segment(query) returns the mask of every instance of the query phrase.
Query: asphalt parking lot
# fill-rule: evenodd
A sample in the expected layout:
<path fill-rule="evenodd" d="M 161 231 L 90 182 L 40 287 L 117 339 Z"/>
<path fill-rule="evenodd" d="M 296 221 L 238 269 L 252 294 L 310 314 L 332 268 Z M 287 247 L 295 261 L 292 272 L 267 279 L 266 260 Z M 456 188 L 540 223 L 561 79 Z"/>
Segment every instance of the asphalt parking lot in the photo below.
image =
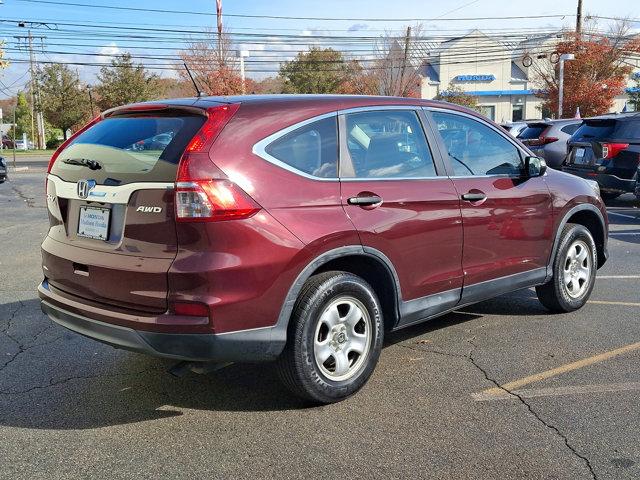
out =
<path fill-rule="evenodd" d="M 192 374 L 177 379 L 166 372 L 168 363 L 98 344 L 53 324 L 41 313 L 35 289 L 41 278 L 39 245 L 47 229 L 42 173 L 19 173 L 0 187 L 0 477 L 13 479 L 52 478 L 470 478 L 639 479 L 640 475 L 640 209 L 633 197 L 625 196 L 610 205 L 610 260 L 601 271 L 590 303 L 580 311 L 562 315 L 549 315 L 529 289 L 478 304 L 423 325 L 388 336 L 379 365 L 367 386 L 356 396 L 340 404 L 310 408 L 287 394 L 269 365 L 233 365 L 205 376 Z"/>

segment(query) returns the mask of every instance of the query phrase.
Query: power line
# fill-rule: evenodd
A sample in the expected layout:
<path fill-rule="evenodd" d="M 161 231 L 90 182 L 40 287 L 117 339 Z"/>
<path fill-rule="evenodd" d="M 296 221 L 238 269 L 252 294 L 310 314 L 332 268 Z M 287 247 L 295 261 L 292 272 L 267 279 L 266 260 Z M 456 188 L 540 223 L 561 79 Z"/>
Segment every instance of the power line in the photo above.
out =
<path fill-rule="evenodd" d="M 489 17 L 469 17 L 447 18 L 434 17 L 428 18 L 382 18 L 360 17 L 311 17 L 289 16 L 266 15 L 246 14 L 223 14 L 224 17 L 237 18 L 255 18 L 289 20 L 335 21 L 360 21 L 383 22 L 408 22 L 433 21 L 468 21 L 491 20 L 537 19 L 561 18 L 573 17 L 576 15 L 568 14 L 533 15 L 515 16 Z M 131 11 L 160 13 L 194 15 L 203 15 L 214 16 L 217 14 L 210 12 L 157 9 L 89 4 L 83 3 L 48 0 L 14 0 L 19 2 L 71 6 L 90 8 Z"/>

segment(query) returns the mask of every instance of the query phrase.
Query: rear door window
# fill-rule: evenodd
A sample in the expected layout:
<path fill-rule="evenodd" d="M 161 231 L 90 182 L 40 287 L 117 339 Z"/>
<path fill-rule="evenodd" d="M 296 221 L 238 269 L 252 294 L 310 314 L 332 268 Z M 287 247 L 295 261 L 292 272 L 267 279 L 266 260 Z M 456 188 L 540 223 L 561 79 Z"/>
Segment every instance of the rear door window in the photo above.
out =
<path fill-rule="evenodd" d="M 361 178 L 423 178 L 436 176 L 435 166 L 421 124 L 415 111 L 389 110 L 345 114 L 347 148 L 349 156 L 342 168 L 342 176 Z"/>
<path fill-rule="evenodd" d="M 287 166 L 311 176 L 322 178 L 337 178 L 338 153 L 337 134 L 337 117 L 332 117 L 316 121 L 303 126 L 270 143 L 266 148 L 266 153 Z"/>
<path fill-rule="evenodd" d="M 166 182 L 175 180 L 179 161 L 184 149 L 204 122 L 204 116 L 184 116 L 121 116 L 108 118 L 97 123 L 74 139 L 70 145 L 64 149 L 54 164 L 51 173 L 67 181 L 76 181 L 89 178 L 96 180 L 97 184 L 117 185 L 135 182 Z"/>

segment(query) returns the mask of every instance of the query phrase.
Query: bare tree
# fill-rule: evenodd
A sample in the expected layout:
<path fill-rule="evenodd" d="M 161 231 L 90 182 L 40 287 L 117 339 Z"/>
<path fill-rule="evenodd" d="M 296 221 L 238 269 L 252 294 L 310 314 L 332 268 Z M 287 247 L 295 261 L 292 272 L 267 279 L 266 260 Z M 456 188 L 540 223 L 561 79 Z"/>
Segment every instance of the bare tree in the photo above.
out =
<path fill-rule="evenodd" d="M 420 90 L 420 84 L 419 67 L 422 59 L 416 59 L 414 46 L 422 31 L 420 24 L 413 27 L 407 27 L 405 36 L 400 36 L 387 32 L 377 43 L 375 50 L 376 57 L 372 67 L 373 76 L 377 78 L 380 94 L 407 97 L 419 96 Z"/>
<path fill-rule="evenodd" d="M 239 61 L 236 55 L 236 50 L 229 33 L 224 29 L 220 35 L 209 28 L 201 39 L 192 39 L 187 45 L 186 49 L 180 52 L 180 57 L 188 66 L 192 72 L 200 88 L 206 93 L 212 95 L 229 95 L 242 93 L 242 83 L 239 71 Z M 181 70 L 180 74 L 183 78 L 188 79 L 186 72 Z"/>

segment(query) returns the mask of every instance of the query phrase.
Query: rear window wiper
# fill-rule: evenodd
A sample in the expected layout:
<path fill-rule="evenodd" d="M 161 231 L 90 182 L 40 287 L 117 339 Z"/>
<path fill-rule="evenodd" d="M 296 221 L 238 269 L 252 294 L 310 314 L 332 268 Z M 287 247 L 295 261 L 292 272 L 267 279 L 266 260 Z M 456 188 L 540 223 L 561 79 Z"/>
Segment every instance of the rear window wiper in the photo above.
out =
<path fill-rule="evenodd" d="M 98 170 L 102 168 L 102 165 L 98 162 L 94 160 L 88 159 L 80 158 L 78 159 L 69 159 L 63 160 L 63 164 L 64 163 L 72 165 L 85 166 L 93 170 Z"/>

